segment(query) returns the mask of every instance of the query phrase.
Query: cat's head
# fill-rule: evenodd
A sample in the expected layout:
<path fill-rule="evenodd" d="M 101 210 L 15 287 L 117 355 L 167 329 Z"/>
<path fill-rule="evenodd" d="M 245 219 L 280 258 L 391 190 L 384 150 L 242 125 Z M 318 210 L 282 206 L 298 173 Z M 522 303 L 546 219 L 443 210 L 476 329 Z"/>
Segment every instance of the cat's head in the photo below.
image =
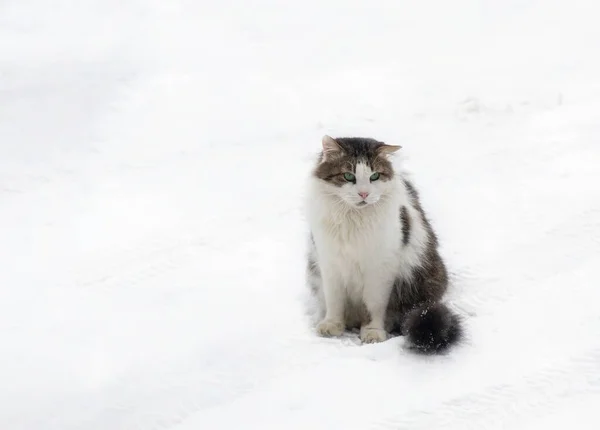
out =
<path fill-rule="evenodd" d="M 394 169 L 388 156 L 402 147 L 389 145 L 370 138 L 333 138 L 325 135 L 322 140 L 323 149 L 313 172 L 314 177 L 318 179 L 324 187 L 325 192 L 338 197 L 348 205 L 357 208 L 367 207 L 380 201 L 384 197 L 392 192 L 394 184 Z"/>

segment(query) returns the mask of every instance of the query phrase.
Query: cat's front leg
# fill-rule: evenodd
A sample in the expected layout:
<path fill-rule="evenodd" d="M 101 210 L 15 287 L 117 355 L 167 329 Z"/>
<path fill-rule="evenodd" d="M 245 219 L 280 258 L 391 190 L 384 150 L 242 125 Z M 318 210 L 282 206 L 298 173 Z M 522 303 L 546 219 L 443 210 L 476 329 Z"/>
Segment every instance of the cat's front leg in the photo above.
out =
<path fill-rule="evenodd" d="M 339 336 L 344 332 L 345 328 L 344 314 L 345 310 L 346 296 L 342 281 L 334 276 L 323 276 L 323 291 L 325 300 L 326 312 L 325 318 L 317 325 L 317 332 L 322 336 Z"/>
<path fill-rule="evenodd" d="M 382 279 L 378 276 L 373 276 L 368 278 L 363 291 L 363 301 L 366 307 L 370 317 L 370 321 L 362 325 L 360 331 L 360 338 L 363 343 L 375 343 L 385 341 L 388 337 L 385 327 L 385 319 L 387 307 L 392 287 L 392 283 Z"/>

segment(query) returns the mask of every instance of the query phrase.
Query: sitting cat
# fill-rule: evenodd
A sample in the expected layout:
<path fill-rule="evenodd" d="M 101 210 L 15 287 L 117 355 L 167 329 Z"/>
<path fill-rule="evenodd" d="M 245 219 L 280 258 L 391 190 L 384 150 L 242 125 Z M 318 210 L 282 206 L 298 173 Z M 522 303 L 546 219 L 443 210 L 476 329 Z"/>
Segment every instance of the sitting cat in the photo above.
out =
<path fill-rule="evenodd" d="M 410 182 L 395 173 L 389 156 L 401 148 L 368 138 L 335 138 L 323 136 L 322 149 L 310 179 L 308 209 L 308 220 L 311 232 L 308 262 L 308 280 L 325 316 L 317 325 L 317 332 L 323 336 L 340 336 L 346 328 L 360 328 L 360 338 L 365 344 L 387 340 L 389 334 L 401 334 L 406 336 L 408 346 L 421 352 L 432 353 L 442 352 L 462 338 L 461 319 L 440 301 L 448 286 L 448 274 L 444 263 L 438 252 L 438 240 L 421 206 L 418 193 Z"/>

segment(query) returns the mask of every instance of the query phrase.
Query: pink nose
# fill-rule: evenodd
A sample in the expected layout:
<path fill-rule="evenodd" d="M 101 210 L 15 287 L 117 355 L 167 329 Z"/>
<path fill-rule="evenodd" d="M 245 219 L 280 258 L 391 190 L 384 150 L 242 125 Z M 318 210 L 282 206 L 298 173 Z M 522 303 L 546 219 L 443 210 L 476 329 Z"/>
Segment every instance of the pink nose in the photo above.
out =
<path fill-rule="evenodd" d="M 358 193 L 362 198 L 363 200 L 367 198 L 369 194 L 368 192 L 358 192 Z"/>

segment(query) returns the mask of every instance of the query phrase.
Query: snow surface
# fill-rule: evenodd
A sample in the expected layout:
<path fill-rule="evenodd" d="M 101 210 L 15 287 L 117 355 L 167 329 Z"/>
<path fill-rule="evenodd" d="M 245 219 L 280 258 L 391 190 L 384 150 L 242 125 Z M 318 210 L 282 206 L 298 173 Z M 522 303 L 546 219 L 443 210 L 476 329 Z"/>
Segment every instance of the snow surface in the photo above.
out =
<path fill-rule="evenodd" d="M 9 430 L 232 429 L 522 429 L 561 428 L 596 429 L 600 427 L 600 121 L 600 5 L 594 0 L 320 1 L 253 1 L 97 0 L 77 1 L 5 0 L 0 3 L 0 428 Z M 468 343 L 443 357 L 419 357 L 403 349 L 402 337 L 363 347 L 352 334 L 340 339 L 319 339 L 310 328 L 304 280 L 306 227 L 301 206 L 306 178 L 324 134 L 370 136 L 405 147 L 397 163 L 411 173 L 442 241 L 442 251 L 453 273 L 452 305 L 467 319 Z"/>

